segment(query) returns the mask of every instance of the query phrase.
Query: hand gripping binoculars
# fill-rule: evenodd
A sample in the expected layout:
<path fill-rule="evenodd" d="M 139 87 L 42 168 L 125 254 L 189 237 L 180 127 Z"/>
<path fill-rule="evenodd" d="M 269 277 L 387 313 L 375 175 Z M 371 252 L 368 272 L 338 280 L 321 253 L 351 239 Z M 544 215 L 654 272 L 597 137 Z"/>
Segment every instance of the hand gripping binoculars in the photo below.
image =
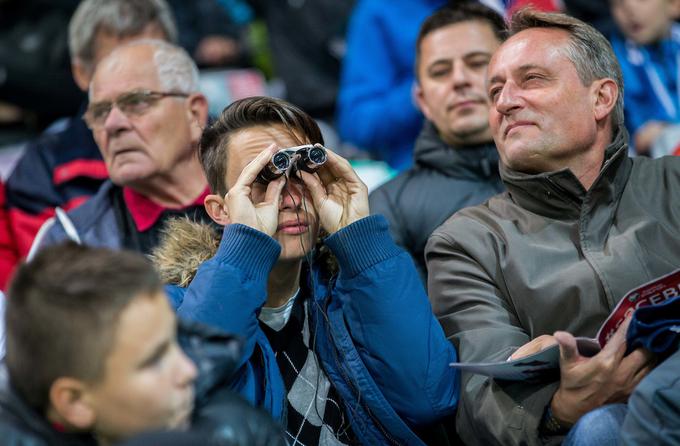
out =
<path fill-rule="evenodd" d="M 273 155 L 271 159 L 258 175 L 256 181 L 263 184 L 267 184 L 272 181 L 291 171 L 301 170 L 312 173 L 318 170 L 327 161 L 327 155 L 325 147 L 318 143 L 304 145 L 281 149 Z"/>

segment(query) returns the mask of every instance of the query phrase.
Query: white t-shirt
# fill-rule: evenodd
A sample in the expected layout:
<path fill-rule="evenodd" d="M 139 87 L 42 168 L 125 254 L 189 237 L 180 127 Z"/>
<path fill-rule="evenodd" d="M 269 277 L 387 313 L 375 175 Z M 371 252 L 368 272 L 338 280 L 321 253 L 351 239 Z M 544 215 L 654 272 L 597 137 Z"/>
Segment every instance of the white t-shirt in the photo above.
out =
<path fill-rule="evenodd" d="M 288 301 L 281 306 L 273 308 L 271 307 L 263 307 L 260 312 L 259 319 L 273 330 L 277 332 L 284 328 L 290 317 L 296 297 L 299 295 L 300 290 L 299 288 Z"/>

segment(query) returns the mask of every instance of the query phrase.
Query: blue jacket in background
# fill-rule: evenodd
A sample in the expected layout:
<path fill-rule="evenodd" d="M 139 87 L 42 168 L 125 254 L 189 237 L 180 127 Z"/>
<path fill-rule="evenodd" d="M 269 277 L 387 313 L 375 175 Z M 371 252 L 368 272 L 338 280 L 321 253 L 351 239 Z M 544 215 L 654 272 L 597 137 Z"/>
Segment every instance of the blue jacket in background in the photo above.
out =
<path fill-rule="evenodd" d="M 639 45 L 627 39 L 619 33 L 615 33 L 610 39 L 613 49 L 622 69 L 624 84 L 624 96 L 625 124 L 630 134 L 634 135 L 646 122 L 655 120 L 673 123 L 680 123 L 680 86 L 678 82 L 680 73 L 678 62 L 680 58 L 680 25 L 674 24 L 671 29 L 670 37 L 652 45 Z"/>
<path fill-rule="evenodd" d="M 314 300 L 310 306 L 310 327 L 314 327 L 315 350 L 325 372 L 342 397 L 353 428 L 361 444 L 423 444 L 410 427 L 429 424 L 455 410 L 459 389 L 458 375 L 447 365 L 456 359 L 456 353 L 435 318 L 410 256 L 394 244 L 389 235 L 386 220 L 381 216 L 370 216 L 354 223 L 327 238 L 325 243 L 336 257 L 340 268 L 337 278 L 328 279 L 320 265 L 313 264 L 310 276 Z M 243 225 L 233 224 L 226 227 L 217 253 L 199 267 L 193 280 L 187 288 L 167 287 L 181 318 L 201 322 L 241 336 L 246 340 L 241 369 L 235 388 L 251 401 L 263 405 L 278 419 L 284 417 L 286 392 L 274 353 L 258 322 L 258 315 L 267 298 L 267 279 L 280 254 L 280 246 L 272 237 Z"/>
<path fill-rule="evenodd" d="M 394 169 L 403 170 L 411 165 L 414 142 L 422 126 L 423 118 L 413 101 L 415 51 L 417 35 L 422 22 L 433 12 L 447 2 L 442 0 L 401 0 L 395 1 L 373 0 L 360 0 L 352 15 L 347 36 L 347 50 L 343 62 L 337 112 L 337 127 L 342 139 L 369 151 L 378 158 L 387 161 Z"/>

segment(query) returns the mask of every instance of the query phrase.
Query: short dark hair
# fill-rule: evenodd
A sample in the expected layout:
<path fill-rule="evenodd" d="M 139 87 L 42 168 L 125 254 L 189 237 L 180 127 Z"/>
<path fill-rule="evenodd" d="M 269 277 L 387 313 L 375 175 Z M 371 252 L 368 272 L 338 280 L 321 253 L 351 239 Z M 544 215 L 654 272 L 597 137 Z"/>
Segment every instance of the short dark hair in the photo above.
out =
<path fill-rule="evenodd" d="M 418 71 L 421 54 L 421 45 L 424 38 L 431 33 L 441 28 L 458 23 L 472 21 L 478 21 L 489 25 L 497 38 L 501 42 L 505 40 L 507 34 L 506 23 L 503 17 L 496 11 L 476 1 L 460 1 L 462 2 L 450 3 L 436 11 L 425 19 L 420 28 L 416 43 L 416 50 L 415 67 L 416 79 L 418 79 Z"/>
<path fill-rule="evenodd" d="M 5 318 L 6 322 L 6 363 L 12 385 L 27 404 L 43 413 L 49 405 L 49 390 L 58 377 L 69 377 L 95 383 L 104 377 L 106 359 L 113 346 L 120 315 L 129 303 L 141 296 L 153 296 L 162 289 L 162 283 L 150 262 L 138 253 L 80 246 L 72 242 L 45 248 L 31 261 L 20 266 L 13 278 L 8 292 Z"/>
<path fill-rule="evenodd" d="M 256 96 L 235 101 L 225 108 L 219 117 L 204 129 L 199 145 L 199 159 L 203 167 L 209 185 L 213 193 L 223 195 L 227 193 L 226 177 L 227 157 L 227 151 L 230 137 L 241 130 L 258 126 L 283 125 L 297 140 L 299 136 L 307 139 L 299 143 L 324 144 L 322 135 L 318 125 L 311 116 L 296 106 L 283 100 L 268 97 Z"/>

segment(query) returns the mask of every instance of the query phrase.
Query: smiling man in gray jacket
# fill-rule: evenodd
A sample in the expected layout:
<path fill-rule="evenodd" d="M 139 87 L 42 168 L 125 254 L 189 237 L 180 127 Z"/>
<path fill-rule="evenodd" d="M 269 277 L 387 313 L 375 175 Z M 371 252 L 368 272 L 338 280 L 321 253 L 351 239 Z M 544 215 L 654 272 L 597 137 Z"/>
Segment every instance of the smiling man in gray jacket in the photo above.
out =
<path fill-rule="evenodd" d="M 574 336 L 594 336 L 603 321 L 628 290 L 674 270 L 680 263 L 680 158 L 653 160 L 627 157 L 627 135 L 623 127 L 621 71 L 609 45 L 602 35 L 582 22 L 566 16 L 524 10 L 515 15 L 510 26 L 512 35 L 495 53 L 489 65 L 487 91 L 491 102 L 490 123 L 501 161 L 500 174 L 509 192 L 456 214 L 432 234 L 426 249 L 429 292 L 435 311 L 448 336 L 457 347 L 462 362 L 504 361 L 557 342 L 561 350 L 560 380 L 540 383 L 498 381 L 481 375 L 463 374 L 461 402 L 457 416 L 457 430 L 467 444 L 527 444 L 558 443 L 571 430 L 565 444 L 576 439 L 578 429 L 571 428 L 582 416 L 609 403 L 625 402 L 636 385 L 651 369 L 652 357 L 641 348 L 625 356 L 625 325 L 601 353 L 589 359 L 578 354 Z M 602 446 L 618 432 L 609 430 L 610 438 L 597 437 L 592 425 L 579 432 Z M 625 413 L 625 405 L 616 414 Z"/>

